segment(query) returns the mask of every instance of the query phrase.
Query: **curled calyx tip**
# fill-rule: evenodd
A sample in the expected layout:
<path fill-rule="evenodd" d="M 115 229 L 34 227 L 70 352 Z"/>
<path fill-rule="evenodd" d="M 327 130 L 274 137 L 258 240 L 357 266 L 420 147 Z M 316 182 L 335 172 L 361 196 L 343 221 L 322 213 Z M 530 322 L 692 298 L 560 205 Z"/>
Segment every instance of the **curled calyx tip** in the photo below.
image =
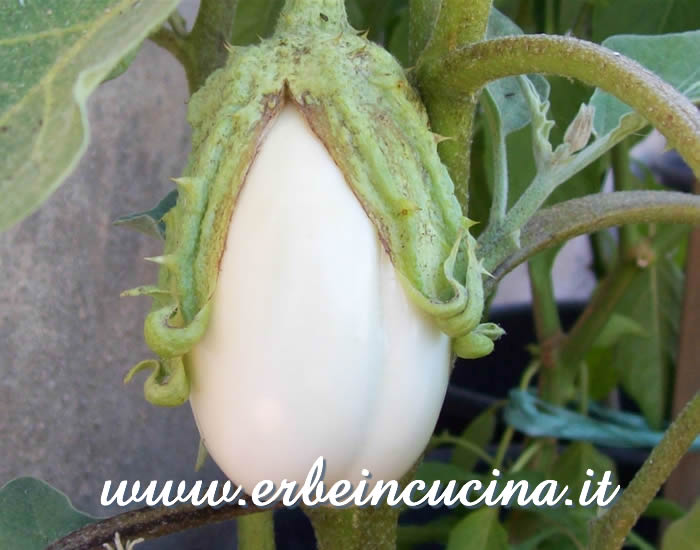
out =
<path fill-rule="evenodd" d="M 482 323 L 469 333 L 454 340 L 453 345 L 453 351 L 458 356 L 467 359 L 475 359 L 486 356 L 492 352 L 494 348 L 494 342 L 506 333 L 503 329 L 494 323 Z"/>
<path fill-rule="evenodd" d="M 155 405 L 170 407 L 178 406 L 186 402 L 189 396 L 189 383 L 182 358 L 178 357 L 170 359 L 160 360 L 151 359 L 142 361 L 130 369 L 124 378 L 124 384 L 129 383 L 135 374 L 143 370 L 152 369 L 151 373 L 144 384 L 144 395 L 147 401 Z"/>

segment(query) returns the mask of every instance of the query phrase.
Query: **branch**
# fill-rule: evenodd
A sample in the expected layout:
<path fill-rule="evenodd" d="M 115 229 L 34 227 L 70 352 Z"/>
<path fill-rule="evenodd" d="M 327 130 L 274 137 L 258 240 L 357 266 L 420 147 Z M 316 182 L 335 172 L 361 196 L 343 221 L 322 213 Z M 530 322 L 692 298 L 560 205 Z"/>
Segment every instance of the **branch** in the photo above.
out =
<path fill-rule="evenodd" d="M 410 49 L 414 52 L 427 43 L 417 59 L 417 83 L 428 112 L 432 128 L 437 134 L 450 138 L 439 145 L 438 150 L 442 161 L 447 167 L 455 186 L 457 197 L 466 216 L 468 209 L 468 189 L 473 120 L 478 102 L 478 90 L 470 94 L 463 94 L 456 102 L 454 97 L 446 97 L 442 92 L 443 84 L 440 79 L 433 78 L 421 67 L 434 65 L 434 59 L 442 59 L 461 47 L 475 43 L 484 38 L 493 0 L 442 0 L 437 9 L 432 2 L 413 0 L 411 4 L 411 35 L 409 39 Z M 426 23 L 420 21 L 420 16 L 429 16 L 426 21 L 436 21 L 430 30 L 426 28 Z"/>
<path fill-rule="evenodd" d="M 261 508 L 251 505 L 244 507 L 234 504 L 226 504 L 218 508 L 204 507 L 195 507 L 189 503 L 175 507 L 146 507 L 123 513 L 84 527 L 64 537 L 48 546 L 46 550 L 103 550 L 103 544 L 113 542 L 115 532 L 119 532 L 122 539 L 133 539 L 141 537 L 148 539 L 155 538 L 208 524 L 226 521 L 239 517 L 278 508 Z"/>
<path fill-rule="evenodd" d="M 503 261 L 492 272 L 493 278 L 485 279 L 485 291 L 487 295 L 493 291 L 498 281 L 506 274 L 518 265 L 540 251 L 568 240 L 576 236 L 628 223 L 679 223 L 700 224 L 700 197 L 672 191 L 623 191 L 619 192 L 590 195 L 566 201 L 540 211 L 523 227 L 521 235 L 521 248 Z"/>
<path fill-rule="evenodd" d="M 202 86 L 211 73 L 225 64 L 228 54 L 225 45 L 231 39 L 235 14 L 238 0 L 202 0 L 194 26 L 186 40 L 186 46 L 190 55 L 196 62 L 192 77 L 191 88 L 192 93 Z"/>
<path fill-rule="evenodd" d="M 594 521 L 591 528 L 591 541 L 589 546 L 591 550 L 619 550 L 633 526 L 652 500 L 677 464 L 700 432 L 700 392 L 698 392 L 682 411 L 671 425 L 661 441 L 654 449 L 623 493 L 606 513 Z"/>
<path fill-rule="evenodd" d="M 186 40 L 179 35 L 174 31 L 161 26 L 159 29 L 149 36 L 154 43 L 170 52 L 182 65 L 185 71 L 186 76 L 190 92 L 193 92 L 196 78 L 196 64 L 191 54 L 191 52 L 187 47 Z"/>
<path fill-rule="evenodd" d="M 481 41 L 485 35 L 492 4 L 492 0 L 442 0 L 439 4 L 437 21 L 433 28 L 431 36 L 421 58 L 426 59 L 435 56 L 441 56 L 458 48 Z M 420 59 L 417 64 L 421 64 L 424 60 Z"/>
<path fill-rule="evenodd" d="M 524 35 L 493 39 L 457 49 L 439 59 L 419 66 L 422 82 L 439 82 L 444 90 L 450 90 L 455 97 L 472 97 L 488 82 L 509 76 L 532 73 L 545 73 L 574 78 L 610 93 L 632 107 L 658 129 L 679 152 L 696 174 L 700 177 L 700 115 L 694 105 L 675 89 L 638 63 L 611 50 L 593 43 L 569 37 L 541 35 Z"/>

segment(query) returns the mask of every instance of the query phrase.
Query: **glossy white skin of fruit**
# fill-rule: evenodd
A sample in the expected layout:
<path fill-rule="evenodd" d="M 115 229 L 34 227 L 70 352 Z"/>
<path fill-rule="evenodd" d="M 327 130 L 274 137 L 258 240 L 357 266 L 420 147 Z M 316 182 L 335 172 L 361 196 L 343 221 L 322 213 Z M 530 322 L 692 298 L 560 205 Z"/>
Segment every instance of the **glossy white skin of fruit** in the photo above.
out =
<path fill-rule="evenodd" d="M 260 480 L 303 482 L 317 457 L 326 459 L 325 483 L 330 484 L 343 478 L 357 484 L 365 467 L 375 480 L 399 479 L 415 462 L 430 438 L 446 391 L 450 359 L 450 339 L 409 301 L 374 227 L 328 153 L 295 107 L 287 105 L 269 128 L 239 196 L 234 211 L 221 264 L 211 319 L 205 335 L 190 353 L 191 404 L 200 433 L 211 456 L 228 477 L 249 492 Z"/>

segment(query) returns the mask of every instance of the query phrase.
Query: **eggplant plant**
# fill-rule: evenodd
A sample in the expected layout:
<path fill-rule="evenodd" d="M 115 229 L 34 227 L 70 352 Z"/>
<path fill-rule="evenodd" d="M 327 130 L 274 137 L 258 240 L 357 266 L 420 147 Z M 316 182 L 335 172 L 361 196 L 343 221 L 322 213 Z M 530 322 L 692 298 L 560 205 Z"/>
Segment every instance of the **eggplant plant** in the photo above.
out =
<path fill-rule="evenodd" d="M 86 101 L 91 91 L 127 71 L 145 40 L 153 41 L 179 60 L 186 75 L 192 147 L 184 172 L 173 177 L 174 189 L 154 208 L 119 218 L 114 225 L 133 228 L 163 241 L 157 281 L 122 293 L 152 299 L 143 337 L 156 357 L 140 361 L 124 375 L 128 383 L 148 369 L 143 396 L 155 406 L 176 407 L 189 402 L 201 437 L 198 463 L 210 456 L 229 479 L 250 493 L 261 480 L 302 482 L 317 456 L 326 458 L 325 481 L 373 479 L 441 481 L 492 480 L 497 469 L 510 481 L 554 479 L 579 492 L 616 466 L 601 447 L 627 446 L 654 449 L 618 499 L 607 507 L 452 509 L 425 524 L 398 526 L 402 509 L 390 505 L 305 508 L 320 549 L 395 549 L 437 544 L 452 550 L 548 549 L 697 548 L 700 504 L 688 509 L 656 495 L 700 433 L 700 392 L 676 401 L 697 333 L 691 314 L 698 308 L 698 237 L 689 228 L 700 221 L 700 199 L 689 193 L 665 190 L 633 162 L 629 149 L 654 127 L 678 153 L 697 179 L 700 174 L 700 30 L 700 9 L 648 0 L 649 19 L 664 5 L 663 18 L 629 22 L 627 1 L 396 0 L 380 4 L 358 0 L 203 0 L 191 29 L 177 10 L 177 1 L 35 2 L 2 0 L 0 122 L 2 157 L 0 230 L 22 222 L 66 179 L 87 147 Z M 0 489 L 0 548 L 131 548 L 146 539 L 236 517 L 240 550 L 276 548 L 273 510 L 235 503 L 216 508 L 144 508 L 99 521 L 74 510 L 63 496 L 37 480 L 21 478 Z M 434 433 L 452 369 L 479 369 L 479 359 L 508 342 L 508 335 L 489 316 L 489 306 L 502 278 L 523 262 L 528 265 L 537 340 L 508 400 L 488 405 L 460 434 Z M 574 326 L 563 330 L 554 293 L 553 263 L 566 240 L 589 234 L 598 286 Z M 674 520 L 657 541 L 648 541 L 632 528 L 645 513 Z M 637 407 L 638 416 L 617 409 L 621 393 Z M 449 463 L 435 460 L 439 446 L 450 449 Z M 614 191 L 603 189 L 607 173 L 612 173 Z"/>

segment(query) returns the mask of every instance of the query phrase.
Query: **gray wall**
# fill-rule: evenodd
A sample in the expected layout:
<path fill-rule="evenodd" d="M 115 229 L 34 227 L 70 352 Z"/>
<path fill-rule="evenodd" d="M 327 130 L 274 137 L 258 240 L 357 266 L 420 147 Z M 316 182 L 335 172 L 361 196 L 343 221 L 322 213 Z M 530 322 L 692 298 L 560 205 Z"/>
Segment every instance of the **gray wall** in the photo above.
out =
<path fill-rule="evenodd" d="M 125 372 L 137 361 L 152 356 L 143 341 L 142 325 L 150 300 L 146 298 L 119 298 L 121 290 L 156 281 L 156 266 L 141 259 L 159 253 L 162 245 L 156 240 L 110 224 L 118 216 L 151 207 L 173 187 L 168 177 L 180 175 L 189 150 L 189 129 L 185 119 L 187 94 L 184 74 L 178 63 L 165 51 L 147 42 L 126 75 L 100 86 L 89 102 L 92 141 L 78 168 L 38 211 L 0 237 L 0 485 L 19 475 L 38 476 L 68 494 L 77 508 L 98 515 L 112 515 L 122 509 L 103 509 L 98 502 L 104 480 L 210 479 L 221 474 L 210 461 L 204 473 L 192 471 L 199 440 L 188 405 L 169 410 L 153 407 L 142 398 L 142 376 L 128 387 L 121 384 Z M 205 543 L 196 544 L 197 532 L 173 542 L 146 543 L 138 548 L 206 548 Z M 227 548 L 233 535 L 231 524 L 217 529 L 217 548 Z"/>

